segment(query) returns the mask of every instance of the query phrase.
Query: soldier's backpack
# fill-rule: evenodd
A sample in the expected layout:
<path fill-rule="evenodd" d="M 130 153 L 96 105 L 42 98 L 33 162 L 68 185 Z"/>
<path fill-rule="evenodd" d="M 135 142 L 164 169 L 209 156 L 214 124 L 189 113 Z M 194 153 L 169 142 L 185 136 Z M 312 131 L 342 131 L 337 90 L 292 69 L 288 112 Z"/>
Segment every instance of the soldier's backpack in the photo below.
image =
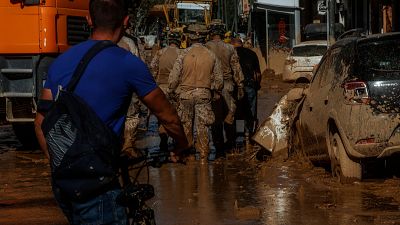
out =
<path fill-rule="evenodd" d="M 120 140 L 116 134 L 112 131 L 82 99 L 73 92 L 91 59 L 103 49 L 116 45 L 109 41 L 100 41 L 93 46 L 84 56 L 75 70 L 70 82 L 65 89 L 60 89 L 55 101 L 43 120 L 42 129 L 47 143 L 50 159 L 53 183 L 63 193 L 71 199 L 75 201 L 84 201 L 109 190 L 118 184 L 118 161 L 120 153 Z"/>

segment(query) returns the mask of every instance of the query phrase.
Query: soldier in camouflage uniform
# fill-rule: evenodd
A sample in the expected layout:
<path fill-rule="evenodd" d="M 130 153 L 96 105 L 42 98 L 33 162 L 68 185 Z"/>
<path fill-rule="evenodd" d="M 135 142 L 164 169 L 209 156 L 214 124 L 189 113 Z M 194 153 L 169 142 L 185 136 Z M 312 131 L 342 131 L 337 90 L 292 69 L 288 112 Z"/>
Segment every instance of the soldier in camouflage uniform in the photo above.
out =
<path fill-rule="evenodd" d="M 211 107 L 212 95 L 221 92 L 223 85 L 223 77 L 219 61 L 214 54 L 201 43 L 205 39 L 205 34 L 201 33 L 207 31 L 205 27 L 200 25 L 190 25 L 188 28 L 190 41 L 192 45 L 188 48 L 184 50 L 175 63 L 169 77 L 169 93 L 176 92 L 179 96 L 179 102 L 178 113 L 184 126 L 184 130 L 191 146 L 195 142 L 195 148 L 200 153 L 200 163 L 206 163 L 209 151 L 209 134 L 210 126 L 214 123 L 215 117 Z M 196 124 L 197 139 L 193 141 L 193 125 Z"/>
<path fill-rule="evenodd" d="M 177 33 L 172 33 L 168 36 L 169 46 L 166 47 L 158 51 L 153 58 L 150 64 L 150 68 L 157 83 L 160 88 L 167 96 L 169 101 L 174 105 L 176 105 L 175 101 L 172 97 L 168 95 L 168 81 L 169 75 L 180 52 L 180 48 L 179 50 L 181 36 Z M 163 126 L 159 125 L 160 147 L 160 151 L 168 151 L 168 137 L 166 131 Z"/>
<path fill-rule="evenodd" d="M 236 111 L 236 101 L 234 95 L 235 88 L 237 91 L 237 99 L 241 99 L 244 95 L 243 88 L 244 76 L 240 67 L 239 58 L 233 46 L 224 42 L 222 39 L 225 33 L 224 24 L 214 20 L 210 27 L 210 34 L 212 39 L 206 43 L 206 47 L 210 49 L 217 57 L 221 61 L 222 71 L 223 71 L 224 85 L 222 92 L 222 96 L 225 101 L 227 108 L 227 113 L 225 113 L 226 110 L 220 109 L 222 105 L 220 101 L 215 103 L 213 109 L 218 112 L 219 115 L 227 115 L 221 119 L 216 119 L 216 123 L 213 127 L 213 139 L 217 152 L 217 156 L 225 156 L 224 148 L 230 149 L 234 147 L 236 138 L 234 123 L 234 118 Z M 227 143 L 224 145 L 223 128 L 225 131 L 227 139 Z"/>
<path fill-rule="evenodd" d="M 124 143 L 122 148 L 122 152 L 132 157 L 139 155 L 135 151 L 135 144 L 138 127 L 140 121 L 139 116 L 140 102 L 137 95 L 133 92 L 132 98 L 127 114 L 125 123 L 124 134 Z M 139 52 L 138 43 L 134 41 L 136 37 L 132 37 L 128 35 L 124 35 L 118 43 L 118 46 L 127 50 L 143 60 Z"/>
<path fill-rule="evenodd" d="M 132 36 L 128 34 L 125 34 L 121 39 L 118 44 L 118 46 L 123 48 L 129 51 L 133 54 L 138 57 L 144 62 L 145 62 L 145 59 L 144 46 L 142 46 L 141 41 L 139 38 Z"/>

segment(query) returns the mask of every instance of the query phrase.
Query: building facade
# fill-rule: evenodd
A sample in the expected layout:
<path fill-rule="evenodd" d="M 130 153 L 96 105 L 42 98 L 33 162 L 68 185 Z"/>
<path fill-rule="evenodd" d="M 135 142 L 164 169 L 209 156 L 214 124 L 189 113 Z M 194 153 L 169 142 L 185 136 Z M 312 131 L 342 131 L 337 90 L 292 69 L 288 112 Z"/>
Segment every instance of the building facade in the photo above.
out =
<path fill-rule="evenodd" d="M 361 29 L 364 33 L 369 34 L 383 33 L 400 31 L 400 0 L 256 0 L 252 6 L 252 29 L 254 32 L 255 43 L 259 46 L 264 56 L 268 61 L 270 53 L 273 49 L 280 48 L 290 48 L 301 41 L 305 41 L 304 28 L 309 24 L 316 23 L 320 23 L 322 27 L 325 25 L 327 32 L 326 38 L 331 45 L 340 34 L 339 32 L 345 32 L 354 29 Z M 339 24 L 342 28 L 338 31 L 335 26 Z M 333 24 L 329 30 L 329 24 Z"/>

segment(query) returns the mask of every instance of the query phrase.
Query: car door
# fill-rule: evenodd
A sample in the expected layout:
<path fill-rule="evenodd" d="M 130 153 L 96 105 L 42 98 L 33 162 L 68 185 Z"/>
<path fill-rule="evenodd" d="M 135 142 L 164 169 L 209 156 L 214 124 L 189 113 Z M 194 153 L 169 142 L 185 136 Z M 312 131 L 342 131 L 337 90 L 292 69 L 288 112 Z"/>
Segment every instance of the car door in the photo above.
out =
<path fill-rule="evenodd" d="M 340 48 L 332 48 L 325 56 L 316 72 L 304 102 L 303 114 L 301 118 L 304 125 L 307 129 L 307 133 L 310 139 L 303 141 L 310 146 L 309 150 L 311 155 L 327 155 L 326 140 L 327 127 L 329 115 L 329 93 L 331 89 L 332 82 L 335 77 L 335 71 L 334 66 L 340 52 Z"/>
<path fill-rule="evenodd" d="M 329 57 L 326 59 L 325 66 L 322 76 L 320 78 L 318 86 L 319 86 L 318 93 L 314 97 L 313 117 L 318 123 L 314 129 L 316 140 L 316 144 L 315 149 L 318 155 L 322 156 L 323 155 L 329 157 L 328 152 L 326 138 L 328 127 L 329 113 L 332 106 L 334 107 L 330 98 L 331 96 L 331 92 L 333 89 L 333 81 L 338 78 L 337 70 L 335 69 L 338 65 L 337 64 L 340 60 L 340 56 L 341 48 L 338 47 L 331 49 Z"/>
<path fill-rule="evenodd" d="M 321 61 L 306 92 L 306 96 L 304 100 L 303 107 L 300 113 L 300 117 L 301 129 L 303 138 L 304 150 L 308 155 L 315 155 L 318 153 L 316 149 L 318 145 L 316 142 L 318 141 L 316 137 L 316 130 L 319 124 L 314 118 L 315 114 L 314 106 L 318 100 L 317 101 L 318 95 L 319 89 L 320 89 L 319 85 L 327 67 L 327 60 L 330 55 L 330 51 L 328 51 Z"/>

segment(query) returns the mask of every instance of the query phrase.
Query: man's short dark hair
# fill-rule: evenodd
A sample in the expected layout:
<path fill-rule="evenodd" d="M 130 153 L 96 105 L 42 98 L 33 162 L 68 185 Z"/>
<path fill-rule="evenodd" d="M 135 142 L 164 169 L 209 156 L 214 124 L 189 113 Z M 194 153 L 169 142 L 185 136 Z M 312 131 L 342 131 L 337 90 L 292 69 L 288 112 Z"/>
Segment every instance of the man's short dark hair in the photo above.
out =
<path fill-rule="evenodd" d="M 127 14 L 127 8 L 124 0 L 90 0 L 89 6 L 89 10 L 93 25 L 94 29 L 102 29 L 107 30 L 114 31 L 122 25 L 124 19 Z"/>

